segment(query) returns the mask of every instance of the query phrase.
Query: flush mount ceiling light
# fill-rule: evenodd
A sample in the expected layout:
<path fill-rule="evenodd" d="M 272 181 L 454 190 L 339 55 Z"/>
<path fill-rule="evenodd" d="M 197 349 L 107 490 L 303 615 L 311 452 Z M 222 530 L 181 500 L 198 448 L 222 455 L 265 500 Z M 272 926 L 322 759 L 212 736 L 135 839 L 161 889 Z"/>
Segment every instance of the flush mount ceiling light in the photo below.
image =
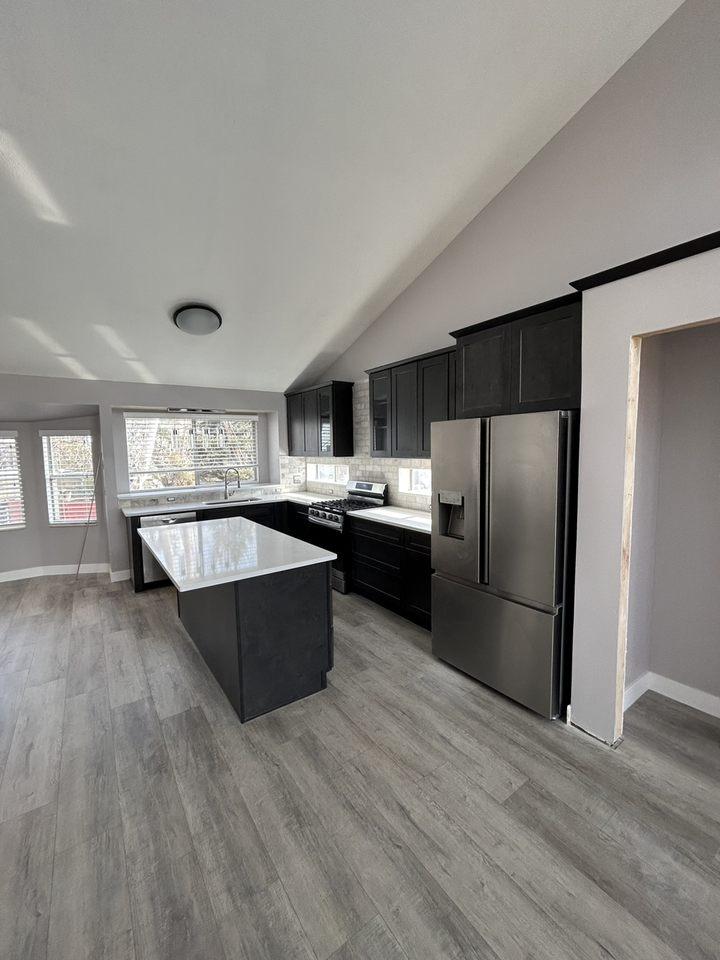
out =
<path fill-rule="evenodd" d="M 177 307 L 172 316 L 173 321 L 177 328 L 186 333 L 198 336 L 211 334 L 219 329 L 222 324 L 222 318 L 218 311 L 206 304 L 198 303 L 187 303 Z"/>

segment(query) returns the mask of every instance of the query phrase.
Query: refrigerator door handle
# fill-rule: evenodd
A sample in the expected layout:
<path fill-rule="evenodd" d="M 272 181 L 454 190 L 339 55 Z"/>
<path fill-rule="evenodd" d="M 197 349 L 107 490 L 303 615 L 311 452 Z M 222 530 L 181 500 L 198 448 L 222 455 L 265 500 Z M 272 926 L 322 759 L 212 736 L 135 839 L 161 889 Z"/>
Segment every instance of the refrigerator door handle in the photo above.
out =
<path fill-rule="evenodd" d="M 480 487 L 479 548 L 480 552 L 479 561 L 479 582 L 488 585 L 490 574 L 490 495 L 490 441 L 491 419 L 482 419 L 481 427 L 480 448 Z"/>

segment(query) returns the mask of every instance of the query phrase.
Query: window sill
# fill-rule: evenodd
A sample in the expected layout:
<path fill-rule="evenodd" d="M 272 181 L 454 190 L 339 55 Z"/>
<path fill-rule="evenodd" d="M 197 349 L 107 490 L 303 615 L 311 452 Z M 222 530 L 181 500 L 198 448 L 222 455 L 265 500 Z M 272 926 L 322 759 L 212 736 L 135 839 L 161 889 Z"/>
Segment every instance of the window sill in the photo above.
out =
<path fill-rule="evenodd" d="M 26 529 L 26 525 L 24 522 L 23 524 L 3 525 L 0 526 L 0 532 L 9 531 L 14 531 Z"/>
<path fill-rule="evenodd" d="M 210 493 L 224 491 L 224 484 L 217 485 L 208 485 L 192 487 L 172 488 L 159 488 L 118 493 L 115 495 L 119 501 L 154 498 L 161 498 L 172 496 L 190 495 L 200 493 Z M 263 485 L 253 481 L 242 481 L 240 487 L 255 487 Z M 233 481 L 231 486 L 235 487 L 235 482 Z"/>
<path fill-rule="evenodd" d="M 78 527 L 91 526 L 96 526 L 98 522 L 97 519 L 89 522 L 85 521 L 79 521 L 57 522 L 48 521 L 48 525 L 52 528 Z"/>
<path fill-rule="evenodd" d="M 216 493 L 224 491 L 224 484 L 219 484 L 177 488 L 160 488 L 116 493 L 116 499 L 121 502 L 131 500 L 150 499 L 155 498 L 160 499 L 179 496 L 210 493 Z M 244 489 L 248 488 L 256 489 L 279 486 L 279 483 L 271 484 L 264 481 L 241 481 L 240 488 Z M 235 481 L 231 481 L 230 486 L 235 489 Z"/>

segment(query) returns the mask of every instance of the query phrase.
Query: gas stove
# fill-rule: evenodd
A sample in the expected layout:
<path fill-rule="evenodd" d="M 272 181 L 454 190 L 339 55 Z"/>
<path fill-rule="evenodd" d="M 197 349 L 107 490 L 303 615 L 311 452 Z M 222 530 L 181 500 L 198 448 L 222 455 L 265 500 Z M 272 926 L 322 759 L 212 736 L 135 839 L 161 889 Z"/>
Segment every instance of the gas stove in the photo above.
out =
<path fill-rule="evenodd" d="M 311 522 L 339 531 L 343 530 L 345 514 L 350 511 L 367 509 L 386 505 L 387 499 L 387 483 L 374 483 L 367 481 L 350 481 L 347 485 L 346 489 L 348 497 L 341 499 L 318 501 L 311 504 L 308 510 L 308 517 Z"/>

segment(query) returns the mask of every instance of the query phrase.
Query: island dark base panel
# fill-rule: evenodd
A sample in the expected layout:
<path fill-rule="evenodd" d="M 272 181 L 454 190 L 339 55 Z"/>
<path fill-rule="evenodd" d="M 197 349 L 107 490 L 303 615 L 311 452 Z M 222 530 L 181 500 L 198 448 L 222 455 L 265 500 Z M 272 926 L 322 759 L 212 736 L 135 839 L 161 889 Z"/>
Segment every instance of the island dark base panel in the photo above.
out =
<path fill-rule="evenodd" d="M 333 647 L 331 564 L 323 563 L 259 577 L 178 593 L 178 612 L 181 621 L 238 715 L 242 723 L 326 688 L 328 671 L 332 669 Z"/>

